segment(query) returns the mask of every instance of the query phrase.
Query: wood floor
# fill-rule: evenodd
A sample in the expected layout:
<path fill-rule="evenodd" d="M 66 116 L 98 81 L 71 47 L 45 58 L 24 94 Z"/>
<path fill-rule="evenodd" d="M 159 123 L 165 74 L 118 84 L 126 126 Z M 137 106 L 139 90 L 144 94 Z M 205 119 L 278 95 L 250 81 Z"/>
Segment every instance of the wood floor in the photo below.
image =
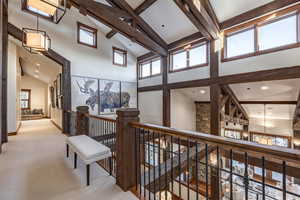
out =
<path fill-rule="evenodd" d="M 4 146 L 4 150 L 0 157 L 0 199 L 3 200 L 97 200 L 133 200 L 138 199 L 130 192 L 125 193 L 120 188 L 115 185 L 115 179 L 109 176 L 107 172 L 100 168 L 98 164 L 91 165 L 91 186 L 85 187 L 85 166 L 82 162 L 78 161 L 78 169 L 74 170 L 72 164 L 73 158 L 66 159 L 65 154 L 65 136 L 47 119 L 43 120 L 28 121 L 23 122 L 19 134 L 16 136 L 9 137 L 9 143 Z"/>

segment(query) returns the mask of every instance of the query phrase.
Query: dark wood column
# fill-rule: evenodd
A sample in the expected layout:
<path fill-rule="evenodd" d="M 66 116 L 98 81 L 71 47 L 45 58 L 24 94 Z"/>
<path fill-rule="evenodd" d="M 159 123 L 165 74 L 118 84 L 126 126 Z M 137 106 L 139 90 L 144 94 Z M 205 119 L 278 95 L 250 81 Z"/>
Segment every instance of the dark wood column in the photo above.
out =
<path fill-rule="evenodd" d="M 168 72 L 169 66 L 168 57 L 166 56 L 162 56 L 161 59 L 162 72 L 162 76 L 163 80 L 162 79 L 163 85 L 163 126 L 165 126 L 170 127 L 171 123 L 171 115 L 170 100 L 171 102 L 170 95 L 170 89 L 167 88 L 168 82 Z"/>
<path fill-rule="evenodd" d="M 0 97 L 0 108 L 1 118 L 0 122 L 1 132 L 0 147 L 3 143 L 7 142 L 7 70 L 8 48 L 8 31 L 7 27 L 8 21 L 8 0 L 0 0 L 0 38 L 1 36 L 0 43 L 0 50 L 1 54 L 0 61 L 0 76 L 1 80 L 0 89 L 1 92 Z M 1 151 L 1 146 L 0 148 L 0 153 Z"/>
<path fill-rule="evenodd" d="M 210 120 L 211 126 L 211 134 L 216 135 L 220 135 L 221 133 L 221 125 L 220 120 L 221 120 L 220 116 L 221 104 L 220 100 L 221 96 L 221 88 L 219 84 L 214 84 L 210 86 L 211 110 L 211 122 Z M 211 41 L 210 44 L 210 77 L 213 78 L 218 78 L 219 76 L 219 51 L 216 47 L 215 41 Z"/>

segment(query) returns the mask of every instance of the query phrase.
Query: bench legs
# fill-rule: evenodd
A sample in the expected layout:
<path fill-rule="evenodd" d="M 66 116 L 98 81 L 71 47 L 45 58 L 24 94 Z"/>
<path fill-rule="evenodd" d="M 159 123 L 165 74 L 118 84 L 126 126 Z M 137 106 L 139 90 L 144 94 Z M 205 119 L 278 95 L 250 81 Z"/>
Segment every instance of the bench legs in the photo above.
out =
<path fill-rule="evenodd" d="M 66 144 L 66 153 L 67 159 L 69 156 L 69 146 L 70 145 Z"/>
<path fill-rule="evenodd" d="M 86 165 L 86 172 L 87 186 L 91 185 L 90 184 L 90 165 L 88 165 L 90 164 Z"/>
<path fill-rule="evenodd" d="M 109 157 L 109 172 L 111 177 L 112 175 L 112 165 L 113 165 L 112 161 L 112 157 Z"/>
<path fill-rule="evenodd" d="M 77 167 L 77 154 L 78 153 L 74 152 L 74 169 L 78 168 Z"/>

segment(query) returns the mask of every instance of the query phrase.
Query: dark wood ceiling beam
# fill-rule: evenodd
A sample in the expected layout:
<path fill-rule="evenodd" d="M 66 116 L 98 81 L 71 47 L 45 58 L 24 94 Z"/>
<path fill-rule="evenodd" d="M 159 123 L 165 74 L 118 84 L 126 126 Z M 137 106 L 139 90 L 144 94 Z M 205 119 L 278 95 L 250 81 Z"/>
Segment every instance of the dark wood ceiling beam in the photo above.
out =
<path fill-rule="evenodd" d="M 243 104 L 262 104 L 277 105 L 296 105 L 297 103 L 297 101 L 241 101 L 238 103 Z"/>
<path fill-rule="evenodd" d="M 203 5 L 205 9 L 206 10 L 213 21 L 215 25 L 216 25 L 218 30 L 220 31 L 220 26 L 219 21 L 215 12 L 209 0 L 199 0 L 201 1 L 201 5 Z"/>
<path fill-rule="evenodd" d="M 188 6 L 190 10 L 200 23 L 205 27 L 207 32 L 208 32 L 213 39 L 218 39 L 219 35 L 219 30 L 217 27 L 217 26 L 211 18 L 207 11 L 206 10 L 203 5 L 206 2 L 202 1 L 201 2 L 200 10 L 197 8 L 193 0 L 184 0 Z"/>
<path fill-rule="evenodd" d="M 125 22 L 119 18 L 109 9 L 106 8 L 110 6 L 108 6 L 100 3 L 98 3 L 92 0 L 70 0 L 70 1 L 74 7 L 78 8 L 83 7 L 87 10 L 87 14 L 92 17 L 104 24 L 108 26 L 114 30 L 119 32 L 131 40 L 137 43 L 151 51 L 152 51 L 160 55 L 166 56 L 167 54 L 167 49 L 163 47 L 155 41 L 147 36 L 129 25 Z"/>
<path fill-rule="evenodd" d="M 244 13 L 234 17 L 225 21 L 220 24 L 220 28 L 223 30 L 234 26 L 245 22 L 261 16 L 275 11 L 288 6 L 292 5 L 296 3 L 299 3 L 299 0 L 276 0 L 274 1 L 273 1 L 260 7 L 256 8 Z"/>
<path fill-rule="evenodd" d="M 243 108 L 239 102 L 238 98 L 236 96 L 232 90 L 228 85 L 223 85 L 222 88 L 224 91 L 225 92 L 231 97 L 232 101 L 237 108 L 238 108 L 241 113 L 243 113 L 243 117 L 244 116 L 246 120 L 249 120 L 248 114 L 247 113 L 244 108 Z M 231 110 L 230 114 L 232 112 Z"/>
<path fill-rule="evenodd" d="M 209 40 L 213 39 L 212 38 L 212 37 L 206 29 L 198 20 L 193 14 L 188 7 L 184 4 L 182 0 L 173 0 L 176 4 L 189 19 L 199 31 L 203 36 Z"/>
<path fill-rule="evenodd" d="M 299 90 L 299 94 L 295 110 L 294 115 L 293 123 L 296 124 L 300 121 L 300 92 Z"/>
<path fill-rule="evenodd" d="M 151 26 L 146 23 L 140 16 L 138 16 L 132 8 L 126 1 L 122 0 L 108 0 L 106 1 L 112 2 L 119 6 L 119 7 L 125 11 L 131 16 L 133 21 L 139 26 L 144 33 L 148 35 L 148 37 L 155 41 L 162 47 L 165 49 L 167 49 L 167 43 L 153 30 Z"/>
<path fill-rule="evenodd" d="M 154 3 L 158 0 L 145 0 L 141 5 L 137 7 L 134 11 L 136 15 L 139 15 L 147 9 Z M 109 39 L 113 37 L 117 32 L 113 30 L 111 31 L 110 32 L 106 34 L 106 37 Z"/>
<path fill-rule="evenodd" d="M 180 39 L 176 41 L 169 44 L 168 45 L 168 49 L 169 51 L 173 49 L 178 48 L 191 43 L 196 41 L 204 39 L 203 40 L 203 41 L 206 40 L 200 32 L 197 32 L 193 34 Z"/>

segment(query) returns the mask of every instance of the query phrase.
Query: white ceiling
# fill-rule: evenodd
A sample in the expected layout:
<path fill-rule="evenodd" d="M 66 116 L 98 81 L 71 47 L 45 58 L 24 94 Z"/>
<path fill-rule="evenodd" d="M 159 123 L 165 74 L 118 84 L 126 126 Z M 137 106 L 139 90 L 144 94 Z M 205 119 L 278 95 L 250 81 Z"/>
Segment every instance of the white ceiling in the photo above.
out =
<path fill-rule="evenodd" d="M 15 40 L 10 37 L 10 40 L 17 44 L 18 48 L 18 53 L 19 55 L 23 60 L 22 66 L 25 74 L 36 78 L 37 79 L 49 84 L 55 79 L 59 73 L 61 69 L 61 66 L 55 62 L 48 58 L 42 55 L 38 54 L 32 54 L 27 51 L 22 47 L 20 42 Z"/>
<path fill-rule="evenodd" d="M 268 3 L 272 2 L 274 0 L 210 0 L 210 2 L 218 18 L 219 22 L 222 22 L 236 16 L 253 9 L 261 6 Z"/>
<path fill-rule="evenodd" d="M 184 37 L 192 34 L 199 31 L 197 29 L 190 21 L 185 15 L 172 0 L 159 0 L 150 7 L 140 15 L 168 44 Z M 166 27 L 162 27 L 163 24 Z"/>
<path fill-rule="evenodd" d="M 300 79 L 290 79 L 288 80 L 271 81 L 261 82 L 257 82 L 240 84 L 236 84 L 230 85 L 231 88 L 236 95 L 240 101 L 296 101 L 298 97 L 298 95 L 300 88 Z M 262 86 L 266 86 L 270 88 L 267 90 L 262 90 L 261 88 Z"/>
<path fill-rule="evenodd" d="M 188 88 L 172 90 L 182 94 L 193 101 L 210 101 L 210 88 L 208 87 L 197 87 L 193 88 Z"/>

